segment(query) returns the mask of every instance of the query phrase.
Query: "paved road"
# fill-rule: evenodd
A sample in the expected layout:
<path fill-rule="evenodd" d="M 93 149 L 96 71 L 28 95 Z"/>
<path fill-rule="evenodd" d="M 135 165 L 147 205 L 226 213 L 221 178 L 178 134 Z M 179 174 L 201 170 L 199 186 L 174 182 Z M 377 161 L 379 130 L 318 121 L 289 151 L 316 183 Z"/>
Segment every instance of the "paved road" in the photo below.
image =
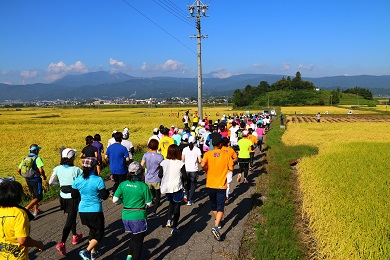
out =
<path fill-rule="evenodd" d="M 257 153 L 255 157 L 255 170 L 248 176 L 249 184 L 238 184 L 235 179 L 239 167 L 235 166 L 234 178 L 231 184 L 232 194 L 232 199 L 225 209 L 225 216 L 222 222 L 221 234 L 224 241 L 216 241 L 211 233 L 211 229 L 214 223 L 205 186 L 205 174 L 200 176 L 195 196 L 195 202 L 192 206 L 182 205 L 179 223 L 180 234 L 175 236 L 170 235 L 170 228 L 163 228 L 162 225 L 166 223 L 165 215 L 169 204 L 164 201 L 165 196 L 161 197 L 163 202 L 158 211 L 162 218 L 148 221 L 148 229 L 143 246 L 142 259 L 170 259 L 174 260 L 211 259 L 234 259 L 238 256 L 244 229 L 251 209 L 252 201 L 251 197 L 261 166 L 259 160 L 262 155 Z M 56 199 L 41 206 L 43 213 L 31 223 L 31 236 L 35 239 L 42 240 L 45 245 L 45 251 L 39 252 L 35 249 L 30 249 L 29 253 L 30 259 L 80 259 L 77 253 L 88 245 L 88 228 L 82 225 L 78 217 L 77 233 L 81 232 L 85 236 L 78 245 L 71 245 L 71 234 L 66 244 L 68 253 L 66 257 L 60 256 L 54 248 L 61 237 L 63 227 L 66 217 L 59 208 L 59 203 Z M 131 234 L 125 234 L 121 220 L 121 206 L 115 205 L 108 198 L 103 204 L 105 219 L 105 236 L 99 245 L 102 256 L 98 259 L 126 259 L 127 254 L 128 240 Z M 114 182 L 106 181 L 107 188 L 111 188 Z"/>

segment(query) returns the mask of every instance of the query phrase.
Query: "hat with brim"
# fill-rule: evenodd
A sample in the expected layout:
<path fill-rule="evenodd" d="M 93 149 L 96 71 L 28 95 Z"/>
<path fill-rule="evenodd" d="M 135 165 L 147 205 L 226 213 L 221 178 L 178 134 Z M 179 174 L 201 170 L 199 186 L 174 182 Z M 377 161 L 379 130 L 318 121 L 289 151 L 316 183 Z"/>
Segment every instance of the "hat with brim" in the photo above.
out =
<path fill-rule="evenodd" d="M 30 151 L 39 150 L 41 150 L 41 147 L 37 145 L 33 145 L 30 147 Z"/>
<path fill-rule="evenodd" d="M 70 159 L 74 156 L 77 151 L 78 150 L 74 150 L 70 148 L 66 148 L 61 152 L 61 156 L 62 158 L 66 158 Z"/>

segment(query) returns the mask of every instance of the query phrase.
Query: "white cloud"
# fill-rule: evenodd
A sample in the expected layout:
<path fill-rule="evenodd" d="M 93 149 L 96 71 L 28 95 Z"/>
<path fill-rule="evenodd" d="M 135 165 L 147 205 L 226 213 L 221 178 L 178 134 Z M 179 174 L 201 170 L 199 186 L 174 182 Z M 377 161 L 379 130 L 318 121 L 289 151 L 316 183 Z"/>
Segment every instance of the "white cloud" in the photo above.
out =
<path fill-rule="evenodd" d="M 313 64 L 307 65 L 309 66 L 304 66 L 303 64 L 299 64 L 298 67 L 299 70 L 310 70 L 310 71 L 314 69 L 315 67 L 315 65 Z"/>
<path fill-rule="evenodd" d="M 213 71 L 208 74 L 211 75 L 213 77 L 222 79 L 223 78 L 228 78 L 232 76 L 232 74 L 228 72 L 227 73 L 225 68 L 219 68 L 217 69 L 215 70 L 217 71 Z"/>
<path fill-rule="evenodd" d="M 282 71 L 286 71 L 290 69 L 291 67 L 291 65 L 286 63 L 282 65 Z"/>
<path fill-rule="evenodd" d="M 126 64 L 123 62 L 118 61 L 112 58 L 111 57 L 109 62 L 111 66 L 120 67 L 126 67 Z"/>
<path fill-rule="evenodd" d="M 61 78 L 69 74 L 79 74 L 86 73 L 89 71 L 87 67 L 80 61 L 78 61 L 68 66 L 63 62 L 61 61 L 56 64 L 52 63 L 48 66 L 47 71 L 49 74 L 46 79 L 49 80 L 56 80 Z"/>
<path fill-rule="evenodd" d="M 33 79 L 37 77 L 38 77 L 38 71 L 32 70 L 28 70 L 30 71 L 22 71 L 20 74 L 21 77 L 25 79 Z"/>
<path fill-rule="evenodd" d="M 266 67 L 266 64 L 253 64 L 253 67 Z"/>
<path fill-rule="evenodd" d="M 153 65 L 149 65 L 145 61 L 141 67 L 141 70 L 145 72 L 154 71 L 170 72 L 177 71 L 187 71 L 188 69 L 181 63 L 177 61 L 172 60 L 168 59 L 164 64 Z"/>

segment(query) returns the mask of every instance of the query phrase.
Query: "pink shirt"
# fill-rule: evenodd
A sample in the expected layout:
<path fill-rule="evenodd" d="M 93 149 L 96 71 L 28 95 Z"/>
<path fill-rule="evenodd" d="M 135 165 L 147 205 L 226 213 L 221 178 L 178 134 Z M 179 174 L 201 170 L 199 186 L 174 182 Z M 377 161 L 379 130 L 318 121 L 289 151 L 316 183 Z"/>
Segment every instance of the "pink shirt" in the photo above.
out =
<path fill-rule="evenodd" d="M 257 127 L 256 132 L 258 136 L 259 137 L 263 136 L 265 133 L 265 129 L 263 128 L 258 128 Z"/>

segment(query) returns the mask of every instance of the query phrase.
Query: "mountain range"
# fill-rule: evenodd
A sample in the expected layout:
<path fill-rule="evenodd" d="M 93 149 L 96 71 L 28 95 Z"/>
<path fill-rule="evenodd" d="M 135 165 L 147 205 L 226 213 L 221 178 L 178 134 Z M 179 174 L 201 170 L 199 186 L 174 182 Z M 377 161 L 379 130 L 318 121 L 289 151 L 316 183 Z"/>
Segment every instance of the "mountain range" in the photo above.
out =
<path fill-rule="evenodd" d="M 55 100 L 59 99 L 63 100 L 74 99 L 78 100 L 87 99 L 114 99 L 119 97 L 140 99 L 153 98 L 182 97 L 197 97 L 197 78 L 155 77 L 148 78 L 134 77 L 121 73 L 114 74 L 103 71 L 67 76 L 48 84 L 39 83 L 24 85 L 14 85 L 0 84 L 0 102 L 9 101 L 32 101 Z M 390 95 L 390 75 L 377 76 L 367 75 L 360 75 L 358 76 L 335 76 L 315 78 L 302 77 L 302 80 L 312 81 L 317 88 L 330 90 L 338 88 L 345 89 L 352 88 L 357 86 L 363 88 L 369 89 L 375 95 Z M 288 75 L 266 74 L 241 74 L 222 79 L 203 76 L 203 94 L 205 97 L 228 96 L 232 96 L 235 89 L 244 89 L 247 85 L 256 86 L 262 81 L 266 81 L 271 84 Z"/>

